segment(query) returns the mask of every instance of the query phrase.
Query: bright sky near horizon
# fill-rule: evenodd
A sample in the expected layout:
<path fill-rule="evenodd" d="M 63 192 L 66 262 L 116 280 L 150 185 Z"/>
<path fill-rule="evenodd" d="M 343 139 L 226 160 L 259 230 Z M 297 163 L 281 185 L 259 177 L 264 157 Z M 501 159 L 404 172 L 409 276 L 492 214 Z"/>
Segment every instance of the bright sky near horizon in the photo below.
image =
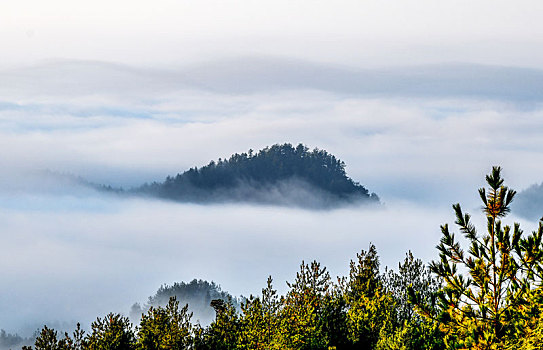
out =
<path fill-rule="evenodd" d="M 369 0 L 359 1 L 253 1 L 249 0 L 227 1 L 214 0 L 184 1 L 159 0 L 155 1 L 70 1 L 56 0 L 50 1 L 22 0 L 1 2 L 0 7 L 0 44 L 3 49 L 0 66 L 26 64 L 50 58 L 96 60 L 149 65 L 164 64 L 173 65 L 234 56 L 257 55 L 273 55 L 331 63 L 337 63 L 363 67 L 450 62 L 462 62 L 543 68 L 543 3 L 539 1 L 438 1 L 432 0 L 386 1 Z"/>

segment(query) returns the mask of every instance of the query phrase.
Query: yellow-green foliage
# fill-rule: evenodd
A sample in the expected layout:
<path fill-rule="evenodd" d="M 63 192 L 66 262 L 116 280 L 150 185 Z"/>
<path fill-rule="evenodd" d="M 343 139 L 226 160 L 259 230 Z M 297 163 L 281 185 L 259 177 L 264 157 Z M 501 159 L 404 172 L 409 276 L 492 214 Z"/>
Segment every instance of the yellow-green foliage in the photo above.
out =
<path fill-rule="evenodd" d="M 148 311 L 146 315 L 142 315 L 137 335 L 138 335 L 137 348 L 142 350 L 177 349 L 183 349 L 187 348 L 191 345 L 192 327 L 190 321 L 192 314 L 188 312 L 188 304 L 179 310 L 179 303 L 173 296 L 166 307 L 151 307 Z"/>
<path fill-rule="evenodd" d="M 300 269 L 293 283 L 288 283 L 290 289 L 286 296 L 283 300 L 283 304 L 280 316 L 280 343 L 283 348 L 294 349 L 321 349 L 327 347 L 327 340 L 323 332 L 321 318 L 325 300 L 329 292 L 331 281 L 328 273 L 325 268 L 321 268 L 319 263 L 315 261 L 309 265 L 302 262 Z"/>
<path fill-rule="evenodd" d="M 506 216 L 516 192 L 503 185 L 500 168 L 495 166 L 486 178 L 489 188 L 479 190 L 487 223 L 486 234 L 478 234 L 469 214 L 464 214 L 459 204 L 454 205 L 457 226 L 468 241 L 469 247 L 466 253 L 446 224 L 441 227 L 443 235 L 439 247 L 441 261 L 431 263 L 431 270 L 443 279 L 445 284 L 439 295 L 440 314 L 435 316 L 439 320 L 441 330 L 446 334 L 444 339 L 449 349 L 503 349 L 518 339 L 532 316 L 523 311 L 530 303 L 531 291 L 538 287 L 541 274 L 541 264 L 543 256 L 541 245 L 543 227 L 541 223 L 538 230 L 525 237 L 518 223 L 512 226 L 502 225 L 501 218 Z M 434 316 L 427 312 L 426 316 Z"/>
<path fill-rule="evenodd" d="M 279 302 L 276 290 L 273 289 L 271 275 L 267 282 L 267 287 L 262 290 L 262 297 L 251 297 L 242 304 L 242 313 L 240 319 L 240 328 L 239 339 L 237 348 L 251 350 L 265 349 L 269 350 L 282 348 L 279 343 L 280 326 L 278 313 L 279 307 Z"/>

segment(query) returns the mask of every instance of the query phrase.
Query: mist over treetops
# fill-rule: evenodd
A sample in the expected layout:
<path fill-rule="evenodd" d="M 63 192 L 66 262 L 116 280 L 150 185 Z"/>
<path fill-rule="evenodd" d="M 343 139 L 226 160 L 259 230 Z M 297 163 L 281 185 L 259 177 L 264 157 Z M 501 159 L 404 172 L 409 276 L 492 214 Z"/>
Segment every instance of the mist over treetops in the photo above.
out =
<path fill-rule="evenodd" d="M 280 145 L 276 144 L 256 152 L 250 149 L 247 153 L 235 154 L 228 159 L 220 159 L 200 168 L 195 167 L 174 176 L 168 176 L 165 181 L 147 184 L 129 191 L 134 194 L 141 194 L 178 201 L 199 202 L 246 202 L 319 208 L 333 207 L 356 202 L 379 202 L 378 196 L 347 176 L 345 169 L 345 163 L 327 152 L 316 148 L 312 150 L 302 144 L 295 147 L 288 143 Z"/>

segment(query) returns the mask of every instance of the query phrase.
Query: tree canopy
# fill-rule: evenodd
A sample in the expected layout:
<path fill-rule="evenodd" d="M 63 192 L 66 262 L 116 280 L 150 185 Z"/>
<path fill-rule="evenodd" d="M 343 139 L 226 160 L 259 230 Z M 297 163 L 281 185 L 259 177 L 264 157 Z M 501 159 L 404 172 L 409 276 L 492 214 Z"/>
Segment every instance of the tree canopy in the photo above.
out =
<path fill-rule="evenodd" d="M 256 153 L 250 150 L 246 153 L 234 154 L 228 159 L 220 159 L 200 168 L 195 167 L 175 176 L 168 176 L 164 182 L 147 184 L 132 191 L 174 200 L 202 202 L 211 201 L 243 201 L 273 203 L 292 203 L 303 206 L 314 204 L 316 198 L 325 206 L 354 201 L 378 201 L 377 195 L 371 193 L 364 187 L 347 176 L 345 169 L 345 163 L 327 152 L 319 149 L 310 150 L 302 144 L 295 146 L 287 143 L 281 145 L 277 144 L 263 149 Z"/>
<path fill-rule="evenodd" d="M 520 348 L 519 340 L 535 334 L 526 332 L 533 326 L 542 328 L 537 318 L 541 315 L 541 290 L 543 255 L 542 243 L 543 225 L 541 221 L 537 230 L 525 236 L 518 223 L 503 225 L 502 220 L 510 211 L 510 207 L 516 192 L 504 185 L 500 167 L 494 167 L 486 177 L 488 188 L 480 188 L 479 193 L 482 203 L 482 209 L 487 221 L 486 232 L 481 234 L 471 222 L 471 216 L 462 210 L 460 204 L 453 205 L 456 216 L 456 224 L 468 243 L 466 249 L 450 230 L 448 224 L 441 226 L 442 238 L 438 248 L 440 260 L 432 262 L 430 266 L 432 272 L 444 280 L 444 284 L 438 295 L 438 313 L 433 313 L 421 307 L 422 314 L 439 320 L 440 327 L 445 333 L 445 343 L 449 349 L 493 349 Z"/>
<path fill-rule="evenodd" d="M 171 285 L 165 284 L 159 287 L 155 295 L 149 297 L 146 303 L 142 305 L 138 303 L 133 304 L 130 313 L 131 320 L 138 320 L 142 314 L 153 307 L 164 307 L 169 304 L 170 298 L 175 297 L 177 301 L 183 305 L 188 304 L 189 310 L 193 315 L 193 319 L 198 321 L 203 324 L 209 324 L 215 315 L 214 309 L 210 305 L 211 301 L 220 299 L 226 301 L 230 300 L 236 309 L 240 309 L 239 300 L 230 294 L 222 290 L 220 286 L 215 283 L 202 280 L 193 279 L 191 282 L 176 282 Z"/>

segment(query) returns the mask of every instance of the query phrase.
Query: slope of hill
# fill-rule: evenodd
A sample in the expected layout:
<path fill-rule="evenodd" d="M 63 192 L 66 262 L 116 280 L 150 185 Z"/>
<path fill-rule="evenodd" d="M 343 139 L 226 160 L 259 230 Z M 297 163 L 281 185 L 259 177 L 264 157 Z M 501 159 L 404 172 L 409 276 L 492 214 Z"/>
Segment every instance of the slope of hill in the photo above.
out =
<path fill-rule="evenodd" d="M 309 207 L 326 207 L 355 202 L 379 202 L 377 195 L 368 191 L 365 187 L 355 182 L 346 175 L 344 162 L 325 151 L 317 149 L 311 150 L 301 144 L 295 147 L 290 144 L 277 144 L 255 153 L 251 150 L 247 153 L 234 154 L 227 160 L 212 161 L 207 165 L 199 169 L 195 167 L 173 177 L 168 176 L 164 182 L 144 185 L 130 191 L 136 194 L 141 194 L 179 201 L 200 202 L 225 202 L 229 201 L 252 202 Z"/>

